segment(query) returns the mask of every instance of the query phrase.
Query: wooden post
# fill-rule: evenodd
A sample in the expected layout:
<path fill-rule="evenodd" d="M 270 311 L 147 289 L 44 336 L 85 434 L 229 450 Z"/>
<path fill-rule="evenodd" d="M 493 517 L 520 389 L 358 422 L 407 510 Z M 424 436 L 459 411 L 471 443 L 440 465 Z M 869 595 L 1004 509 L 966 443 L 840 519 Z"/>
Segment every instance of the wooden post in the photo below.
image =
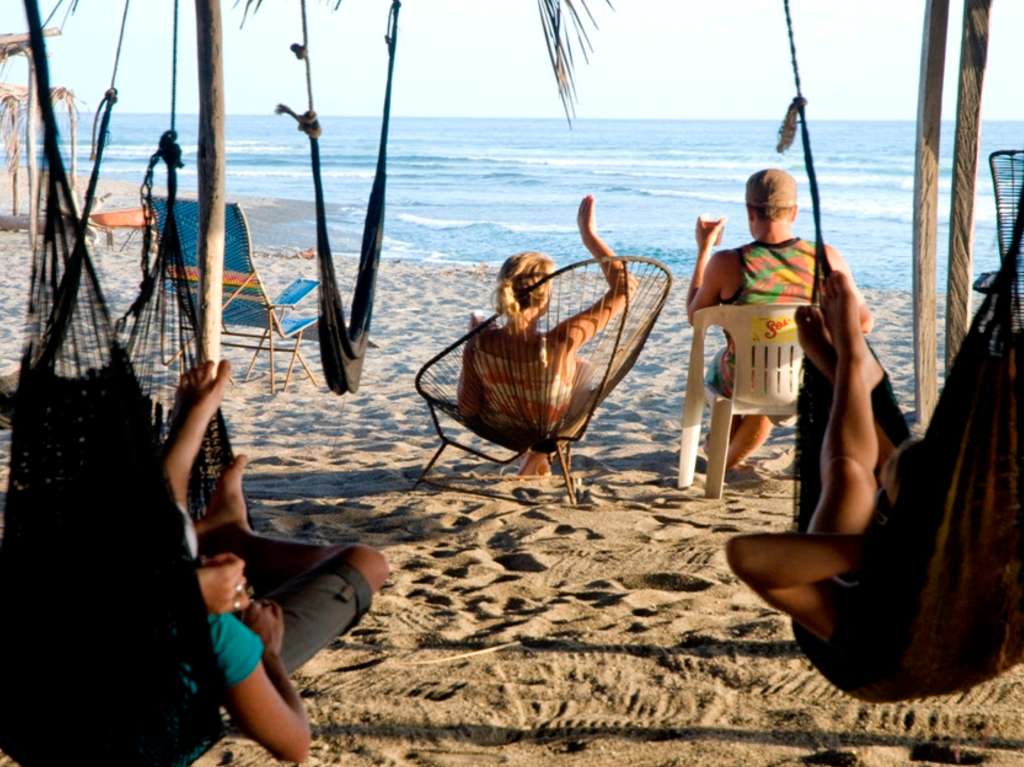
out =
<path fill-rule="evenodd" d="M 222 59 L 222 32 L 220 0 L 195 0 L 198 59 L 198 73 L 200 108 L 198 134 L 198 196 L 200 209 L 198 258 L 200 271 L 200 359 L 217 362 L 220 358 L 222 311 L 225 204 L 224 85 Z"/>
<path fill-rule="evenodd" d="M 35 223 L 38 219 L 38 196 L 39 180 L 37 148 L 38 124 L 38 100 L 35 69 L 30 58 L 28 68 L 28 95 L 26 109 L 26 154 L 28 173 L 28 206 L 30 223 L 29 232 L 30 247 L 34 252 L 38 236 L 37 227 Z"/>
<path fill-rule="evenodd" d="M 950 368 L 969 326 L 971 318 L 972 248 L 973 234 L 975 186 L 979 153 L 981 100 L 987 55 L 991 0 L 965 0 L 959 77 L 956 131 L 953 163 L 946 329 L 946 370 Z"/>
<path fill-rule="evenodd" d="M 949 0 L 928 0 L 925 11 L 919 82 L 914 188 L 913 253 L 914 348 L 915 366 L 915 406 L 917 423 L 924 425 L 929 421 L 937 398 L 936 288 L 937 214 L 938 178 L 942 93 L 948 18 Z"/>

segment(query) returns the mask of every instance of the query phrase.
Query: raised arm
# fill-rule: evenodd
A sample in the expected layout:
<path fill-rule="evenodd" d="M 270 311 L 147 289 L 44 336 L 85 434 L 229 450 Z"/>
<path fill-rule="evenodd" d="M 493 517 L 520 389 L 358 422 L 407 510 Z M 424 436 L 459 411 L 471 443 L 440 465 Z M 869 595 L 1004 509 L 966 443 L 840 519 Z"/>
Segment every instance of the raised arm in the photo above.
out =
<path fill-rule="evenodd" d="M 726 250 L 712 254 L 713 247 L 721 240 L 726 221 L 724 217 L 717 220 L 708 220 L 698 217 L 695 233 L 697 248 L 697 256 L 692 275 L 687 298 L 687 314 L 692 325 L 694 313 L 701 309 L 721 303 L 722 290 L 730 278 L 736 251 Z"/>
<path fill-rule="evenodd" d="M 577 220 L 582 242 L 594 258 L 599 261 L 609 287 L 604 296 L 585 310 L 564 321 L 549 334 L 558 339 L 567 339 L 573 348 L 579 348 L 603 329 L 614 316 L 625 308 L 628 295 L 633 288 L 633 280 L 628 273 L 625 263 L 617 258 L 614 252 L 597 233 L 594 196 L 588 194 L 581 202 L 578 212 Z"/>

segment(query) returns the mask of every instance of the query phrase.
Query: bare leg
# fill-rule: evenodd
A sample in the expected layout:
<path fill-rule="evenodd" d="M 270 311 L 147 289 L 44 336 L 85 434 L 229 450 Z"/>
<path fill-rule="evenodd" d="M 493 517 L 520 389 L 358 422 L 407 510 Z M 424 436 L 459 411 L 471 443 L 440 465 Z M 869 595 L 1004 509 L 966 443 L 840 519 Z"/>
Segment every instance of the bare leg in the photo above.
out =
<path fill-rule="evenodd" d="M 363 575 L 374 592 L 379 590 L 390 573 L 387 561 L 381 553 L 367 546 L 357 545 L 350 546 L 306 543 L 258 535 L 249 528 L 242 484 L 243 469 L 248 459 L 240 455 L 224 473 L 219 481 L 207 513 L 197 524 L 200 551 L 205 557 L 229 551 L 246 561 L 246 575 L 258 593 L 267 593 L 291 579 L 309 571 L 330 558 L 343 553 L 343 558 Z"/>
<path fill-rule="evenodd" d="M 772 424 L 768 417 L 761 415 L 747 415 L 738 417 L 739 421 L 732 433 L 726 459 L 726 468 L 730 469 L 742 462 L 763 445 L 771 434 Z"/>
<path fill-rule="evenodd" d="M 521 461 L 518 477 L 540 477 L 549 476 L 551 472 L 550 462 L 547 454 L 528 450 Z"/>
<path fill-rule="evenodd" d="M 209 422 L 216 413 L 222 402 L 225 388 L 230 378 L 230 363 L 224 359 L 217 367 L 215 377 L 213 362 L 208 362 L 190 369 L 180 377 L 175 408 L 176 431 L 165 455 L 163 464 L 164 472 L 175 502 L 182 505 L 187 504 L 188 481 L 193 465 L 198 454 Z"/>
<path fill-rule="evenodd" d="M 826 325 L 821 311 L 815 307 L 808 306 L 799 308 L 796 316 L 800 343 L 805 355 L 830 383 L 835 383 L 837 356 L 831 335 Z M 878 461 L 875 472 L 877 477 L 880 468 L 895 451 L 895 446 L 876 421 L 875 429 L 879 452 Z M 869 392 L 881 382 L 885 371 L 869 351 L 866 363 L 862 369 Z"/>
<path fill-rule="evenodd" d="M 807 629 L 827 640 L 835 632 L 841 586 L 832 578 L 860 567 L 864 539 L 874 509 L 877 486 L 873 472 L 879 456 L 869 389 L 864 372 L 865 358 L 870 356 L 857 323 L 856 301 L 846 276 L 835 272 L 826 283 L 823 303 L 825 320 L 835 342 L 836 362 L 832 410 L 821 454 L 822 495 L 812 519 L 809 534 L 753 535 L 739 536 L 729 541 L 726 555 L 734 572 L 771 605 L 790 614 Z"/>
<path fill-rule="evenodd" d="M 378 591 L 389 574 L 388 563 L 381 553 L 367 546 L 322 545 L 276 539 L 257 535 L 250 529 L 242 484 L 243 475 L 248 459 L 240 454 L 221 476 L 205 515 L 196 524 L 200 553 L 206 556 L 230 552 L 246 561 L 246 576 L 260 593 L 264 593 L 309 570 L 335 555 L 342 554 L 345 560 L 362 574 L 374 592 Z M 183 375 L 179 384 L 177 410 L 178 429 L 164 459 L 164 471 L 176 502 L 185 503 L 189 476 L 208 424 L 219 408 L 230 372 L 230 363 L 222 361 L 214 379 L 212 362 L 197 366 Z"/>

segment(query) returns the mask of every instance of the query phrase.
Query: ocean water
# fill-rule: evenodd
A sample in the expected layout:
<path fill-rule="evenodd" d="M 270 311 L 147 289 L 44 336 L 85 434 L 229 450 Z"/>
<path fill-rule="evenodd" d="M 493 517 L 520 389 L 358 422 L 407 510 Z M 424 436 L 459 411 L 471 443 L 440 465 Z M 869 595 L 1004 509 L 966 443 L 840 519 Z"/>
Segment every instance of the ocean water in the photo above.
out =
<path fill-rule="evenodd" d="M 782 157 L 774 151 L 777 123 L 766 121 L 657 121 L 579 120 L 570 128 L 560 120 L 395 118 L 390 133 L 385 256 L 437 262 L 497 263 L 520 250 L 543 250 L 563 264 L 585 256 L 575 225 L 576 208 L 583 194 L 595 194 L 600 232 L 619 253 L 662 258 L 680 276 L 689 276 L 695 255 L 694 220 L 701 213 L 728 216 L 725 245 L 749 241 L 742 199 L 746 176 L 763 166 L 784 166 L 799 179 L 801 212 L 797 233 L 813 237 L 810 202 L 799 143 Z M 861 285 L 876 288 L 910 290 L 914 125 L 910 122 L 812 122 L 812 144 L 821 192 L 825 238 L 845 255 Z M 314 244 L 312 197 L 307 142 L 289 117 L 233 116 L 226 123 L 228 196 L 274 197 L 296 201 L 285 220 L 258 246 L 307 246 Z M 321 153 L 333 251 L 339 254 L 356 253 L 373 172 L 379 127 L 377 118 L 322 118 Z M 977 189 L 975 244 L 975 272 L 993 269 L 998 262 L 995 212 L 987 158 L 989 151 L 1024 146 L 1024 122 L 985 123 Z M 103 174 L 119 181 L 141 180 L 147 161 L 168 121 L 164 116 L 114 114 Z M 953 125 L 945 124 L 943 133 L 939 236 L 939 289 L 944 291 Z M 179 116 L 178 131 L 186 165 L 179 177 L 183 191 L 194 191 L 196 180 L 195 116 Z M 87 167 L 89 118 L 82 119 L 81 168 Z"/>

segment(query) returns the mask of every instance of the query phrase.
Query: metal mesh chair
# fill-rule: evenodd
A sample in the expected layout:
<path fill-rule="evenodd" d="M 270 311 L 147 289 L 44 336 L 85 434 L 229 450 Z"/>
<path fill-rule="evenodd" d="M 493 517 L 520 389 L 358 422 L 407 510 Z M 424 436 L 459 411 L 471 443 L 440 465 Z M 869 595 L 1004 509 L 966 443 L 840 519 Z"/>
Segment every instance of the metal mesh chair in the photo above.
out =
<path fill-rule="evenodd" d="M 1012 238 L 1012 231 L 1021 189 L 1024 184 L 1024 150 L 999 150 L 990 154 L 989 162 L 994 188 L 997 223 L 997 237 L 1001 260 L 1006 257 Z M 973 286 L 976 291 L 983 293 L 992 293 L 997 270 L 980 274 Z"/>
<path fill-rule="evenodd" d="M 508 464 L 529 450 L 558 455 L 570 503 L 577 503 L 571 469 L 570 446 L 582 438 L 596 408 L 633 366 L 668 296 L 672 280 L 669 269 L 657 261 L 636 256 L 615 259 L 625 265 L 625 272 L 618 275 L 619 284 L 606 277 L 601 263 L 591 260 L 562 267 L 530 288 L 530 295 L 546 293 L 546 307 L 529 339 L 515 333 L 504 316 L 493 315 L 426 363 L 415 377 L 416 391 L 426 400 L 441 443 L 416 483 L 431 482 L 427 476 L 449 444 L 490 461 Z M 512 452 L 510 457 L 498 457 L 465 444 L 462 435 L 442 424 L 450 421 L 482 439 Z M 588 321 L 604 312 L 608 314 L 582 346 L 573 337 L 581 332 L 581 316 Z"/>
<path fill-rule="evenodd" d="M 297 277 L 275 299 L 271 299 L 252 261 L 251 235 L 245 214 L 237 203 L 228 203 L 225 208 L 225 224 L 222 320 L 223 346 L 254 350 L 244 380 L 249 380 L 260 354 L 266 350 L 269 357 L 270 393 L 276 392 L 276 372 L 275 355 L 278 345 L 283 345 L 290 358 L 282 391 L 288 387 L 296 361 L 301 365 L 311 383 L 316 384 L 316 380 L 301 352 L 300 345 L 303 339 L 316 339 L 317 315 L 296 316 L 290 313 L 295 306 L 318 287 L 318 280 Z M 197 301 L 199 278 L 197 257 L 199 208 L 197 201 L 178 199 L 174 206 L 187 280 Z M 167 201 L 155 198 L 154 204 L 158 226 L 162 232 Z"/>

